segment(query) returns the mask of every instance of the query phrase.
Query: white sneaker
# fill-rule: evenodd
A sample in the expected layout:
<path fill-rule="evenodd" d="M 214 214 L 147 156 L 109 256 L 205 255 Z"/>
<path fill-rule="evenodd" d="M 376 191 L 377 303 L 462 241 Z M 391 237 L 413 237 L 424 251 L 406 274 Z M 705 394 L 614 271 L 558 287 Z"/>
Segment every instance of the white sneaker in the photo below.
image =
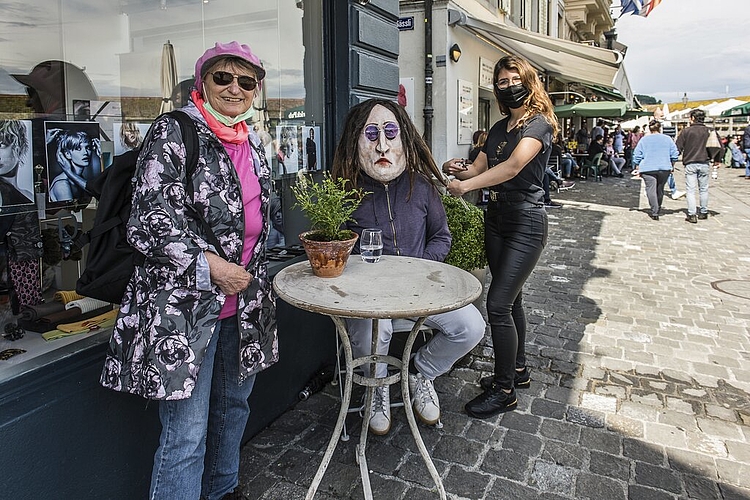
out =
<path fill-rule="evenodd" d="M 373 397 L 369 423 L 369 428 L 372 433 L 378 435 L 386 435 L 389 431 L 391 427 L 391 417 L 389 391 L 389 386 L 383 387 L 376 387 L 373 392 Z"/>
<path fill-rule="evenodd" d="M 671 198 L 674 200 L 676 200 L 686 195 L 686 192 L 675 190 L 676 191 L 672 193 Z"/>
<path fill-rule="evenodd" d="M 434 425 L 439 421 L 440 415 L 440 409 L 438 397 L 434 388 L 433 381 L 424 378 L 422 374 L 419 373 L 415 375 L 409 373 L 409 388 L 414 411 L 417 416 L 424 423 L 428 425 Z"/>

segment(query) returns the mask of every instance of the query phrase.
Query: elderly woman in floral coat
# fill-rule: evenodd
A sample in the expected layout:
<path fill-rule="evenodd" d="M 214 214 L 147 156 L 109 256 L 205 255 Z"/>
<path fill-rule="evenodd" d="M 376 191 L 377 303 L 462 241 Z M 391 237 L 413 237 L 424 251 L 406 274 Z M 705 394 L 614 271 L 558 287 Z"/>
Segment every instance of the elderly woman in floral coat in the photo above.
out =
<path fill-rule="evenodd" d="M 259 139 L 246 125 L 256 91 L 266 73 L 249 46 L 233 42 L 209 48 L 196 63 L 196 87 L 183 111 L 193 120 L 198 134 L 198 166 L 186 189 L 186 152 L 179 124 L 169 115 L 158 118 L 144 142 L 137 165 L 133 202 L 127 233 L 129 243 L 146 257 L 143 265 L 136 267 L 125 294 L 109 346 L 101 381 L 105 387 L 158 400 L 162 432 L 153 467 L 149 498 L 216 499 L 232 494 L 238 484 L 239 447 L 249 414 L 248 399 L 257 373 L 279 360 L 274 302 L 265 264 L 265 244 L 269 230 L 270 170 Z M 205 220 L 208 231 L 198 218 Z"/>

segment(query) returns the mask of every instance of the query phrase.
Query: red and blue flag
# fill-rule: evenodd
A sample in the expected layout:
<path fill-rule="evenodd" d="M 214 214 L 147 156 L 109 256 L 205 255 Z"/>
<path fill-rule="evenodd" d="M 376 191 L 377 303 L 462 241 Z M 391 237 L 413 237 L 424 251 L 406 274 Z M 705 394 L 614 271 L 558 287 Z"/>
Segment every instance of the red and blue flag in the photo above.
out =
<path fill-rule="evenodd" d="M 621 10 L 620 17 L 626 14 L 632 14 L 647 17 L 661 2 L 661 0 L 621 0 Z"/>

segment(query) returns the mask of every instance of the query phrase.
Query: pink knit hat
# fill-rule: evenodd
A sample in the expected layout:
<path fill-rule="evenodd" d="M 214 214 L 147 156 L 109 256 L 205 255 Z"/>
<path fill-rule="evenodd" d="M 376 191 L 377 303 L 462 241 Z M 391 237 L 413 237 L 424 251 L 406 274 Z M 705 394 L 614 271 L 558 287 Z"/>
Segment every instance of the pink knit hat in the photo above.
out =
<path fill-rule="evenodd" d="M 235 41 L 224 44 L 217 41 L 214 47 L 207 50 L 197 61 L 195 67 L 195 87 L 202 93 L 203 76 L 208 69 L 216 62 L 220 59 L 226 57 L 235 57 L 246 61 L 252 65 L 256 72 L 256 77 L 259 82 L 264 78 L 266 73 L 262 66 L 260 59 L 254 54 L 249 46 Z"/>

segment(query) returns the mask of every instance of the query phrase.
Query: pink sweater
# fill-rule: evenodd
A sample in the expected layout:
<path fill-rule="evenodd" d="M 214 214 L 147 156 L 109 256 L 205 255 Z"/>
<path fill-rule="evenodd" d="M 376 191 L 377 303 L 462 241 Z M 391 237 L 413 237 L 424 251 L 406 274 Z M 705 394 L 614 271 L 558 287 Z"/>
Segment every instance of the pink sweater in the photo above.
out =
<path fill-rule="evenodd" d="M 263 217 L 261 211 L 261 190 L 258 178 L 255 172 L 256 170 L 255 160 L 249 143 L 245 141 L 241 144 L 222 143 L 235 167 L 240 182 L 243 198 L 245 227 L 242 258 L 242 263 L 245 267 L 250 261 L 263 229 Z M 223 319 L 235 315 L 237 310 L 237 295 L 226 296 L 226 300 L 218 318 Z"/>

